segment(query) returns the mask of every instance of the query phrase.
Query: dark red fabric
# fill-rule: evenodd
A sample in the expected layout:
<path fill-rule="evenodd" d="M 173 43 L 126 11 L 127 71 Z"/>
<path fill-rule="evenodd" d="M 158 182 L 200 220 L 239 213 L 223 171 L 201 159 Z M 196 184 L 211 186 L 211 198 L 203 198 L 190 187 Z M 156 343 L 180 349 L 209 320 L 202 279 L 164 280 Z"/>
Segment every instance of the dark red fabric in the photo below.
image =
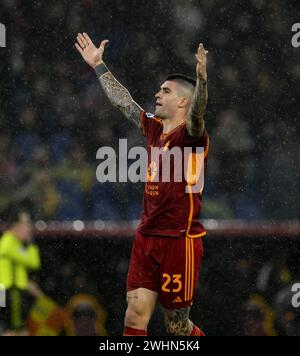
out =
<path fill-rule="evenodd" d="M 174 165 L 180 172 L 180 164 L 182 168 L 182 177 L 185 178 L 184 169 L 184 147 L 190 147 L 194 153 L 197 147 L 202 147 L 206 150 L 205 161 L 205 167 L 206 165 L 209 142 L 209 138 L 206 129 L 201 138 L 197 138 L 191 137 L 188 133 L 184 123 L 180 125 L 167 135 L 162 135 L 163 127 L 161 120 L 153 115 L 143 112 L 141 118 L 142 131 L 147 139 L 148 163 L 148 167 L 154 164 L 159 167 L 160 174 L 152 174 L 145 185 L 143 204 L 143 211 L 138 231 L 146 236 L 170 236 L 180 238 L 184 238 L 187 233 L 194 235 L 205 234 L 205 230 L 199 221 L 199 217 L 202 203 L 202 197 L 200 192 L 192 194 L 192 203 L 189 193 L 186 192 L 187 183 L 184 178 L 182 182 L 175 182 L 174 177 Z M 151 147 L 155 147 L 162 148 L 166 147 L 170 150 L 175 147 L 179 147 L 182 153 L 182 162 L 175 162 L 171 157 L 170 172 L 170 182 L 162 182 L 161 171 L 162 161 L 161 157 L 156 163 L 151 157 Z M 192 214 L 191 222 L 189 223 L 190 214 Z"/>
<path fill-rule="evenodd" d="M 147 336 L 147 331 L 145 330 L 141 330 L 128 327 L 125 326 L 123 333 L 123 336 Z"/>
<path fill-rule="evenodd" d="M 195 295 L 197 284 L 203 256 L 203 243 L 202 238 L 188 239 L 165 238 L 153 237 L 145 237 L 137 231 L 132 250 L 129 269 L 127 277 L 127 291 L 131 291 L 140 288 L 145 288 L 158 293 L 159 301 L 164 308 L 171 309 L 176 309 L 186 307 L 191 305 Z"/>
<path fill-rule="evenodd" d="M 202 337 L 206 336 L 204 332 L 198 327 L 194 325 L 190 336 L 197 336 Z"/>

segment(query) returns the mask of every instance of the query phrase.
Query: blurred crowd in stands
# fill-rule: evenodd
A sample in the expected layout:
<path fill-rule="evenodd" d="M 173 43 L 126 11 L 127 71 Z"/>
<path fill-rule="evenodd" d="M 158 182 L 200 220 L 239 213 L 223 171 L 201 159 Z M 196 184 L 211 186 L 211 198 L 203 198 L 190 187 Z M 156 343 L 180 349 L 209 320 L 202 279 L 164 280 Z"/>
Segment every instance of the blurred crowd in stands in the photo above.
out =
<path fill-rule="evenodd" d="M 143 145 L 143 140 L 135 127 L 110 105 L 91 69 L 83 62 L 74 48 L 77 32 L 87 31 L 97 45 L 104 37 L 111 40 L 105 55 L 107 65 L 115 75 L 130 91 L 135 100 L 149 112 L 154 109 L 154 94 L 168 73 L 177 72 L 195 75 L 194 53 L 200 41 L 208 48 L 209 102 L 206 117 L 207 127 L 211 137 L 211 146 L 204 198 L 203 217 L 256 219 L 260 218 L 289 219 L 297 218 L 300 207 L 299 190 L 299 173 L 295 164 L 299 161 L 299 127 L 298 123 L 300 90 L 300 51 L 291 46 L 291 25 L 297 21 L 297 2 L 256 0 L 227 2 L 223 0 L 197 1 L 123 1 L 93 0 L 44 2 L 38 1 L 3 0 L 0 6 L 0 21 L 7 26 L 7 48 L 1 50 L 0 125 L 0 215 L 11 202 L 22 202 L 30 209 L 35 219 L 63 220 L 68 219 L 104 220 L 139 219 L 143 184 L 119 183 L 96 183 L 97 148 L 108 145 L 118 149 L 118 138 L 128 138 L 130 146 Z"/>

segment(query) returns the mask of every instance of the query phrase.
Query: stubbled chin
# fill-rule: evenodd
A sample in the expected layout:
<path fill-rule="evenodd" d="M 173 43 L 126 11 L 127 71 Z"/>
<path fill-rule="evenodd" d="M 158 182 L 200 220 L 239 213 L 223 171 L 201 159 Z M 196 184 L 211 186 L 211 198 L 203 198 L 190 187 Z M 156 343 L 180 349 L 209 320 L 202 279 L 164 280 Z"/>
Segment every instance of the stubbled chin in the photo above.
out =
<path fill-rule="evenodd" d="M 164 118 L 162 112 L 161 114 L 160 110 L 155 110 L 155 116 L 160 117 L 158 118 L 163 119 Z"/>

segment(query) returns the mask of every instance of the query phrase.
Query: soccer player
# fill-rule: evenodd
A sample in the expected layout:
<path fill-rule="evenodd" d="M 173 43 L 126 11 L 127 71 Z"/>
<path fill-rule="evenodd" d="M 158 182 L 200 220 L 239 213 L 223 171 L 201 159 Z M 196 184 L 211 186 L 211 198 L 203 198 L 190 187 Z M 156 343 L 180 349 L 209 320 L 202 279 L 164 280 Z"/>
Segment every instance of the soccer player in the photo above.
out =
<path fill-rule="evenodd" d="M 174 172 L 170 178 L 170 182 L 156 182 L 154 178 L 157 172 L 154 162 L 148 161 L 149 167 L 148 180 L 145 186 L 141 222 L 137 229 L 131 255 L 131 259 L 127 279 L 127 306 L 124 331 L 124 336 L 147 335 L 148 324 L 158 300 L 163 307 L 167 333 L 176 336 L 204 336 L 203 331 L 189 320 L 190 308 L 193 302 L 203 254 L 202 238 L 206 233 L 198 219 L 201 208 L 201 191 L 193 192 L 191 182 L 184 181 L 178 182 L 174 180 Z M 147 146 L 149 158 L 152 147 L 160 147 L 167 150 L 178 146 L 183 152 L 185 147 L 195 148 L 204 147 L 204 167 L 207 159 L 209 140 L 205 125 L 204 117 L 207 101 L 207 73 L 206 68 L 207 52 L 202 44 L 199 45 L 196 56 L 197 63 L 196 68 L 197 80 L 178 74 L 169 75 L 156 94 L 156 110 L 154 115 L 145 112 L 132 98 L 128 90 L 118 82 L 103 61 L 103 56 L 108 40 L 103 40 L 98 49 L 86 33 L 79 33 L 75 46 L 87 64 L 93 68 L 105 92 L 112 104 L 120 110 L 127 118 L 138 126 L 147 140 Z"/>

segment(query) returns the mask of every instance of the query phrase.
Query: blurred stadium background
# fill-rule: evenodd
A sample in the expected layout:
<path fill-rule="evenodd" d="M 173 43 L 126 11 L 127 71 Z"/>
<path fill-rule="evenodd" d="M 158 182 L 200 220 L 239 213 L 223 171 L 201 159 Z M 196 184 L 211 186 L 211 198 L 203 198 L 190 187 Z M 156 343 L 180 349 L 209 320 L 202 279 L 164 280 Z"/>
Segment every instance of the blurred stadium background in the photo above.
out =
<path fill-rule="evenodd" d="M 300 335 L 300 310 L 291 307 L 291 285 L 300 279 L 300 225 L 298 221 L 300 208 L 299 151 L 300 50 L 291 46 L 291 26 L 300 20 L 299 2 L 278 0 L 227 1 L 222 0 L 152 1 L 39 1 L 2 0 L 0 6 L 0 21 L 7 27 L 7 48 L 0 48 L 0 218 L 12 203 L 29 208 L 35 222 L 35 236 L 42 255 L 42 269 L 34 276 L 45 293 L 66 311 L 75 309 L 74 296 L 95 299 L 103 328 L 99 333 L 121 334 L 125 309 L 125 281 L 134 229 L 140 214 L 143 185 L 130 183 L 98 184 L 95 177 L 97 148 L 107 145 L 117 147 L 119 138 L 128 138 L 130 146 L 143 145 L 143 141 L 134 127 L 111 106 L 102 91 L 93 72 L 84 64 L 74 48 L 77 32 L 86 31 L 98 44 L 104 37 L 111 40 L 105 57 L 107 65 L 121 82 L 126 85 L 137 102 L 150 111 L 154 108 L 153 96 L 166 74 L 175 71 L 193 75 L 195 66 L 193 54 L 198 43 L 203 42 L 209 50 L 209 102 L 206 121 L 212 142 L 204 195 L 203 219 L 209 235 L 204 240 L 206 251 L 197 300 L 191 313 L 209 335 Z M 163 335 L 160 311 L 152 320 L 150 334 Z M 77 321 L 76 334 L 89 334 L 89 327 L 74 317 Z"/>

